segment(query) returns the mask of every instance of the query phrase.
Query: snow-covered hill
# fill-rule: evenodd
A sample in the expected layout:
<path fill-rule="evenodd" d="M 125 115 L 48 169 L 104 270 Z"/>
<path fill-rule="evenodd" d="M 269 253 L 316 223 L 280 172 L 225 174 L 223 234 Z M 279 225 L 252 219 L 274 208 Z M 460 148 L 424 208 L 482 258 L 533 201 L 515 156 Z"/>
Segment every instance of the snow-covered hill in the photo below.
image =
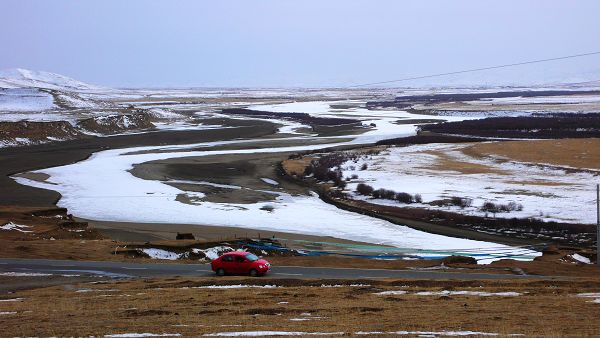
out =
<path fill-rule="evenodd" d="M 37 88 L 68 91 L 85 91 L 106 89 L 101 87 L 85 83 L 62 75 L 43 71 L 35 71 L 17 68 L 15 69 L 0 70 L 0 88 Z"/>
<path fill-rule="evenodd" d="M 151 119 L 155 117 L 144 110 L 135 109 L 127 105 L 120 105 L 109 100 L 116 90 L 88 84 L 59 74 L 21 69 L 0 70 L 0 148 L 5 147 L 40 144 L 96 136 L 102 136 L 154 129 Z"/>

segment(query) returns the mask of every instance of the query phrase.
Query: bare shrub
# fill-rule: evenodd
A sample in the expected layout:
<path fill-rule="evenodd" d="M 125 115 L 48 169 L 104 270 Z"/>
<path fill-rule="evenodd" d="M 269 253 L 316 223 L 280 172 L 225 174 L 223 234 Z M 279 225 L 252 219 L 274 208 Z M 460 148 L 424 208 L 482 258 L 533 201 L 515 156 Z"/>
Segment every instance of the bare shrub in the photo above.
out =
<path fill-rule="evenodd" d="M 466 207 L 470 207 L 472 204 L 472 199 L 469 198 L 453 197 L 450 199 L 452 205 L 458 206 L 462 209 L 464 209 Z"/>
<path fill-rule="evenodd" d="M 403 192 L 399 192 L 401 193 L 397 193 L 395 197 L 398 202 L 409 204 L 413 202 L 413 197 L 411 194 Z"/>
<path fill-rule="evenodd" d="M 372 194 L 374 190 L 372 186 L 363 183 L 359 183 L 356 188 L 356 190 L 359 194 L 363 195 L 368 196 Z"/>
<path fill-rule="evenodd" d="M 368 167 L 367 163 L 363 163 L 360 168 L 360 170 L 361 170 L 363 171 L 368 169 Z"/>
<path fill-rule="evenodd" d="M 420 194 L 416 194 L 415 193 L 414 198 L 415 203 L 422 203 L 423 201 L 422 196 Z"/>
<path fill-rule="evenodd" d="M 519 203 L 517 203 L 513 201 L 512 201 L 508 203 L 508 208 L 512 211 L 522 211 L 523 209 L 523 205 Z"/>
<path fill-rule="evenodd" d="M 524 209 L 523 208 L 522 204 L 517 203 L 513 201 L 512 201 L 507 204 L 497 204 L 487 201 L 482 205 L 483 206 L 479 209 L 482 211 L 495 213 L 502 212 L 522 211 Z"/>
<path fill-rule="evenodd" d="M 384 199 L 388 199 L 392 200 L 396 198 L 396 192 L 392 190 L 388 190 L 384 189 L 383 192 L 383 197 Z"/>
<path fill-rule="evenodd" d="M 498 213 L 500 211 L 499 207 L 495 203 L 487 201 L 486 202 L 485 201 L 480 209 L 480 210 L 486 212 Z"/>

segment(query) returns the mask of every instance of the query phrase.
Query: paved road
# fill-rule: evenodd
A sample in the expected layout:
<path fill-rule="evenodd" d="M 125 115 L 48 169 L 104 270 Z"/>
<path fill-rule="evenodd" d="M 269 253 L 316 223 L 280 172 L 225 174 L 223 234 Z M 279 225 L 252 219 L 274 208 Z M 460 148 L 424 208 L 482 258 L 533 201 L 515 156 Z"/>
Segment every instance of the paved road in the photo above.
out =
<path fill-rule="evenodd" d="M 90 275 L 130 278 L 187 276 L 202 277 L 215 277 L 208 264 L 167 264 L 110 262 L 55 260 L 31 259 L 0 259 L 0 272 L 67 274 Z M 273 268 L 267 276 L 271 278 L 328 279 L 367 279 L 390 278 L 425 279 L 455 279 L 470 280 L 493 279 L 555 279 L 551 277 L 514 275 L 503 275 L 483 273 L 464 273 L 456 270 L 452 272 L 407 270 L 371 269 L 278 266 Z"/>

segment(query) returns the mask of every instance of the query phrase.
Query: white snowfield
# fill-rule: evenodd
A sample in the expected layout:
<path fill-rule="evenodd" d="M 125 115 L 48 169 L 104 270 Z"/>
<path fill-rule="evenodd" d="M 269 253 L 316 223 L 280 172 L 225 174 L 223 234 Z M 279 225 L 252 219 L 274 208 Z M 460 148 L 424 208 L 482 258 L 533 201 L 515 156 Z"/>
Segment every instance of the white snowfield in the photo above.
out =
<path fill-rule="evenodd" d="M 13 115 L 20 116 L 17 114 L 9 114 L 5 112 L 12 112 L 33 111 L 38 112 L 56 108 L 52 95 L 34 88 L 11 88 L 7 89 L 0 89 L 0 111 L 2 111 L 1 116 L 0 114 L 2 120 L 17 120 Z"/>
<path fill-rule="evenodd" d="M 462 144 L 429 144 L 389 148 L 376 155 L 361 158 L 358 162 L 348 161 L 342 165 L 344 177 L 359 176 L 348 184 L 347 189 L 357 199 L 367 200 L 371 203 L 396 206 L 407 206 L 399 202 L 382 199 L 373 199 L 358 195 L 355 191 L 357 184 L 363 182 L 377 189 L 381 188 L 421 195 L 424 203 L 412 203 L 410 207 L 433 209 L 451 211 L 470 215 L 485 216 L 486 212 L 480 211 L 480 207 L 487 201 L 502 204 L 513 202 L 523 205 L 523 210 L 495 214 L 495 217 L 517 218 L 535 218 L 550 221 L 593 224 L 595 220 L 595 193 L 592 183 L 597 181 L 597 177 L 594 173 L 586 172 L 568 173 L 564 170 L 546 166 L 541 166 L 511 161 L 497 161 L 493 158 L 480 159 L 465 155 L 460 150 L 469 146 Z M 440 154 L 451 160 L 462 161 L 491 168 L 489 173 L 464 173 L 436 167 L 441 158 Z M 452 197 L 472 198 L 472 206 L 462 209 L 458 206 L 433 206 L 425 203 Z M 360 170 L 363 164 L 367 165 L 367 170 Z"/>
<path fill-rule="evenodd" d="M 58 74 L 44 71 L 35 71 L 17 68 L 13 69 L 0 70 L 0 88 L 34 88 L 55 89 L 62 90 L 67 89 L 79 91 L 92 90 L 103 90 L 103 87 L 92 85 Z"/>

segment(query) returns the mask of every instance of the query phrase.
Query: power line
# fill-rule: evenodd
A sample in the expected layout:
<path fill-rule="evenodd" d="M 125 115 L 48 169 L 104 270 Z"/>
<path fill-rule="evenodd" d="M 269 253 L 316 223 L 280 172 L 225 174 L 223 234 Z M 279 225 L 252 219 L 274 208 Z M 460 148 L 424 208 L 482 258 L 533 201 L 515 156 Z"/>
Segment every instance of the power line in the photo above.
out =
<path fill-rule="evenodd" d="M 547 62 L 581 57 L 600 54 L 600 50 L 596 52 L 584 53 L 552 58 L 534 60 L 515 63 L 493 66 L 463 70 L 450 72 L 433 74 L 421 76 L 410 77 L 399 79 L 368 83 L 354 85 L 348 86 L 349 88 L 360 87 L 375 85 L 393 83 L 421 79 L 437 77 L 450 75 L 467 73 L 495 69 L 511 67 L 523 65 Z M 595 81 L 589 81 L 592 82 L 597 82 Z"/>

